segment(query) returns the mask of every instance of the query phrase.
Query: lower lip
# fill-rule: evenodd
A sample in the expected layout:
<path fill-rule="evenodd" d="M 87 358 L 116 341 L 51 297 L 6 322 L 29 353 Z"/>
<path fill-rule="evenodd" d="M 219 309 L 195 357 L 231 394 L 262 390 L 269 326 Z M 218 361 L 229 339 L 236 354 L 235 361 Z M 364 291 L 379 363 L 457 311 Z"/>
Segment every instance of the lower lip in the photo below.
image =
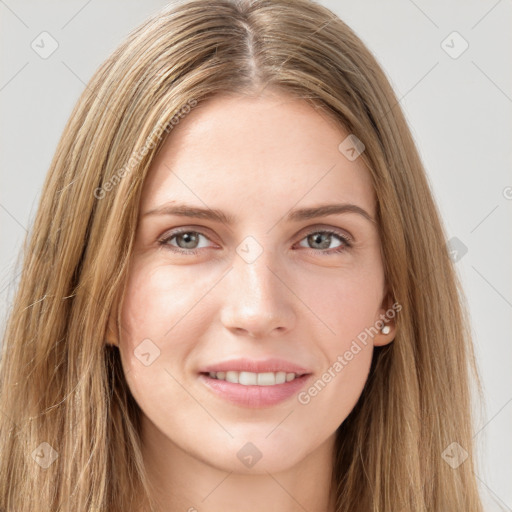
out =
<path fill-rule="evenodd" d="M 205 374 L 200 374 L 199 377 L 207 387 L 220 396 L 239 405 L 254 408 L 268 407 L 283 402 L 299 392 L 305 385 L 311 376 L 311 374 L 303 375 L 289 382 L 268 386 L 248 385 L 243 385 L 212 378 Z"/>

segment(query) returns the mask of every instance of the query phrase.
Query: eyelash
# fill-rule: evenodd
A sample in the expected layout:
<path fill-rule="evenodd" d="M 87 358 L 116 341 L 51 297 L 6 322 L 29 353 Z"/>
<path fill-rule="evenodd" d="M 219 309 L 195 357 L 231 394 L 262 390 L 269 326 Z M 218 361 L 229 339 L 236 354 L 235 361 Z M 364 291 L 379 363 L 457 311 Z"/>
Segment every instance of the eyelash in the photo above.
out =
<path fill-rule="evenodd" d="M 329 256 L 345 252 L 348 249 L 352 247 L 351 239 L 347 236 L 337 231 L 326 229 L 320 230 L 313 230 L 305 234 L 301 241 L 313 234 L 325 234 L 332 235 L 338 238 L 344 245 L 339 246 L 338 248 L 332 249 L 330 251 L 326 250 L 308 249 L 311 251 Z M 209 240 L 209 238 L 201 232 L 187 229 L 176 231 L 161 239 L 158 240 L 158 244 L 175 253 L 189 255 L 197 255 L 201 249 L 182 249 L 169 245 L 170 240 L 182 234 L 189 233 L 197 234 L 203 236 Z"/>

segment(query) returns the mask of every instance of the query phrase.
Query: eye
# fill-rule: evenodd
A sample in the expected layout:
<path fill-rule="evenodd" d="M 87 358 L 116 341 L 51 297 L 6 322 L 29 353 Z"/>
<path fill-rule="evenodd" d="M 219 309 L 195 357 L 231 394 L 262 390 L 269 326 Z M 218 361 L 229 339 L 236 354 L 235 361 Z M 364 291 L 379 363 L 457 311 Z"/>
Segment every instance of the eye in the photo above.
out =
<path fill-rule="evenodd" d="M 352 246 L 350 237 L 340 232 L 332 230 L 318 230 L 312 231 L 305 236 L 301 241 L 305 241 L 315 253 L 324 253 L 328 255 L 343 252 Z M 198 253 L 199 249 L 208 247 L 208 244 L 201 245 L 201 237 L 205 240 L 210 240 L 207 236 L 199 232 L 191 230 L 176 231 L 166 235 L 158 241 L 159 245 L 179 254 L 194 255 Z M 331 251 L 326 251 L 336 239 L 338 243 Z M 303 247 L 302 243 L 298 244 Z"/>
<path fill-rule="evenodd" d="M 339 253 L 344 251 L 351 247 L 351 240 L 348 236 L 341 233 L 341 232 L 330 230 L 318 230 L 316 231 L 311 231 L 304 239 L 311 249 L 315 249 L 315 252 L 323 252 L 329 255 L 335 253 Z M 338 240 L 339 244 L 330 251 L 325 252 L 331 245 L 334 240 Z M 303 247 L 305 245 L 299 244 Z"/>
<path fill-rule="evenodd" d="M 206 236 L 199 232 L 190 230 L 184 230 L 172 233 L 158 241 L 159 244 L 175 252 L 186 254 L 197 254 L 197 249 L 204 247 L 199 245 L 201 237 L 208 240 Z M 176 238 L 176 244 L 170 243 Z"/>

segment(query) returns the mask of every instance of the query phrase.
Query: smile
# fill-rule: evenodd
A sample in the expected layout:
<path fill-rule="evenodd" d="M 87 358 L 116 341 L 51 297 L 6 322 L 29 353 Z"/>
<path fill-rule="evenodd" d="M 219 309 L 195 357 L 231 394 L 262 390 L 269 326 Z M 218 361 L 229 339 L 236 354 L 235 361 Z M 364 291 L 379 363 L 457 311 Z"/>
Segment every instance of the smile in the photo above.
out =
<path fill-rule="evenodd" d="M 242 371 L 241 372 L 235 371 L 219 372 L 209 372 L 209 376 L 212 378 L 246 386 L 252 385 L 265 386 L 272 386 L 277 384 L 281 384 L 292 381 L 298 376 L 296 373 L 276 372 L 271 372 L 257 373 Z"/>
<path fill-rule="evenodd" d="M 299 376 L 293 373 L 277 372 L 254 373 L 248 372 L 211 372 L 215 375 L 210 377 L 210 373 L 199 373 L 199 379 L 214 395 L 239 406 L 251 408 L 262 408 L 274 406 L 285 401 L 298 394 L 306 385 L 313 374 L 304 374 Z M 241 383 L 245 382 L 254 382 L 255 378 L 260 384 Z M 224 374 L 224 379 L 217 378 L 219 373 Z M 229 382 L 229 378 L 238 382 Z"/>

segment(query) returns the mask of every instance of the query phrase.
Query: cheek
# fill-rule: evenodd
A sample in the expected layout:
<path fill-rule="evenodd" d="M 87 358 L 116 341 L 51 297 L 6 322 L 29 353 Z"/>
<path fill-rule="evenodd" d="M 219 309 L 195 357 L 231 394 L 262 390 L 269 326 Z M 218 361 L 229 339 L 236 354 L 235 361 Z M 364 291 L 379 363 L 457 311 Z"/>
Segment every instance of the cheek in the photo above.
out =
<path fill-rule="evenodd" d="M 336 354 L 347 349 L 353 339 L 370 329 L 376 322 L 383 297 L 382 293 L 384 285 L 383 278 L 378 268 L 363 267 L 359 270 L 355 266 L 348 269 L 341 269 L 335 276 L 317 275 L 301 278 L 297 293 L 309 307 L 312 313 L 311 317 L 316 325 L 315 332 L 322 335 L 320 339 L 323 346 L 331 355 Z"/>
<path fill-rule="evenodd" d="M 146 386 L 153 388 L 157 378 L 165 383 L 165 387 L 170 379 L 169 373 L 185 373 L 192 358 L 189 356 L 198 349 L 206 331 L 210 328 L 215 308 L 207 308 L 208 300 L 205 296 L 205 292 L 215 286 L 218 275 L 211 271 L 200 273 L 193 265 L 176 268 L 161 261 L 151 261 L 140 258 L 131 269 L 126 288 L 121 314 L 121 329 L 120 352 L 125 374 L 131 374 L 132 381 L 136 387 Z"/>
<path fill-rule="evenodd" d="M 352 410 L 360 396 L 368 377 L 373 353 L 373 347 L 371 335 L 382 300 L 383 278 L 379 268 L 364 266 L 360 270 L 352 267 L 345 272 L 341 269 L 335 279 L 304 279 L 302 290 L 305 301 L 318 319 L 316 331 L 319 348 L 322 352 L 324 364 L 323 370 L 310 385 L 297 397 L 300 404 L 314 417 L 326 417 L 324 411 L 329 410 L 328 421 L 334 430 Z"/>
<path fill-rule="evenodd" d="M 198 337 L 199 322 L 190 322 L 194 312 L 193 306 L 197 301 L 197 287 L 190 286 L 188 281 L 175 274 L 171 275 L 162 266 L 136 265 L 131 270 L 126 289 L 121 314 L 121 330 L 120 351 L 123 368 L 133 394 L 141 405 L 156 399 L 159 391 L 168 390 L 170 378 L 169 371 L 174 372 L 174 366 L 180 365 L 192 349 Z"/>
<path fill-rule="evenodd" d="M 179 332 L 184 324 L 190 327 L 189 318 L 194 316 L 193 308 L 200 300 L 205 288 L 197 282 L 197 277 L 190 272 L 171 272 L 169 268 L 163 265 L 138 265 L 132 271 L 127 286 L 122 312 L 122 325 L 129 344 L 136 344 L 145 338 L 149 338 L 163 348 L 179 338 Z M 180 344 L 187 340 L 182 338 Z"/>
<path fill-rule="evenodd" d="M 356 404 L 362 392 L 368 378 L 373 352 L 373 345 L 370 338 L 361 335 L 366 335 L 364 328 L 369 324 L 368 320 L 371 316 L 365 306 L 353 296 L 352 300 L 345 302 L 338 300 L 341 309 L 332 314 L 330 324 L 335 331 L 335 335 L 321 337 L 319 343 L 323 356 L 324 364 L 322 369 L 304 390 L 298 394 L 297 400 L 306 415 L 316 425 L 322 424 L 322 429 L 335 431 L 350 413 Z"/>
<path fill-rule="evenodd" d="M 189 354 L 194 350 L 205 324 L 205 319 L 199 319 L 200 308 L 196 307 L 204 292 L 204 286 L 199 286 L 189 271 L 173 272 L 168 266 L 140 261 L 132 267 L 127 284 L 121 314 L 121 329 L 120 352 L 123 368 L 129 388 L 138 404 L 148 417 L 159 418 L 165 414 L 161 409 L 162 404 L 181 403 L 187 398 L 178 384 L 182 379 L 179 373 L 183 368 Z M 168 418 L 164 421 L 172 421 Z"/>

